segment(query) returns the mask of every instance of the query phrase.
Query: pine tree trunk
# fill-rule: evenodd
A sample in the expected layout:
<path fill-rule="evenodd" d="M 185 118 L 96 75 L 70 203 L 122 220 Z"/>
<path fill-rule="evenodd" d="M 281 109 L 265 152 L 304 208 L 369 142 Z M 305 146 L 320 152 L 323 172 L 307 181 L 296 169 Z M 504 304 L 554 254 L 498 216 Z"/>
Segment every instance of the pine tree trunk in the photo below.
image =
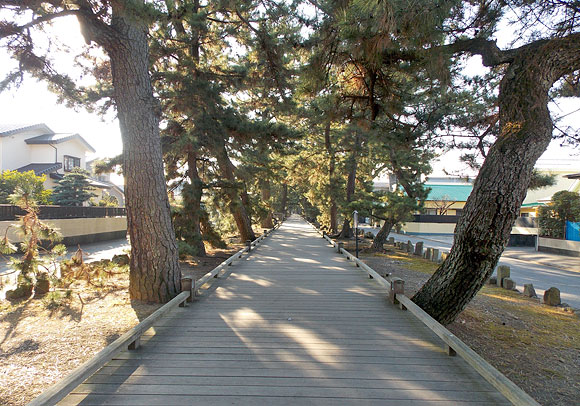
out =
<path fill-rule="evenodd" d="M 384 223 L 379 231 L 375 236 L 373 240 L 372 244 L 370 248 L 373 251 L 382 251 L 385 244 L 394 224 L 394 222 L 390 219 L 384 221 Z"/>
<path fill-rule="evenodd" d="M 230 211 L 233 216 L 240 234 L 241 241 L 253 240 L 256 238 L 252 228 L 251 220 L 241 199 L 239 191 L 235 187 L 230 187 L 227 189 L 227 193 L 229 200 L 229 207 Z M 233 185 L 237 183 L 233 170 L 234 166 L 228 156 L 223 140 L 217 140 L 218 145 L 215 146 L 216 158 L 219 167 L 223 177 Z"/>
<path fill-rule="evenodd" d="M 159 105 L 153 94 L 148 68 L 148 48 L 146 28 L 130 18 L 124 16 L 122 9 L 113 16 L 111 24 L 112 30 L 108 32 L 106 39 L 101 38 L 99 42 L 104 46 L 111 60 L 114 94 L 123 142 L 123 168 L 124 174 L 128 229 L 131 243 L 129 292 L 132 299 L 155 302 L 167 302 L 180 292 L 180 284 L 181 274 L 178 262 L 178 254 L 173 226 L 171 222 L 169 203 L 165 183 L 159 129 Z"/>
<path fill-rule="evenodd" d="M 271 195 L 270 184 L 269 180 L 264 180 L 261 185 L 261 196 L 264 203 L 268 208 L 267 216 L 261 221 L 261 227 L 269 229 L 273 228 L 273 217 L 272 212 L 270 208 L 271 207 L 270 203 Z"/>
<path fill-rule="evenodd" d="M 347 180 L 346 191 L 346 200 L 347 204 L 351 202 L 354 196 L 355 190 L 356 181 L 357 165 L 357 161 L 358 151 L 360 147 L 360 137 L 358 133 L 355 136 L 354 147 L 350 159 L 350 169 Z M 340 233 L 338 238 L 349 238 L 353 235 L 352 230 L 350 226 L 349 214 L 345 219 L 343 223 L 342 229 Z"/>
<path fill-rule="evenodd" d="M 197 256 L 205 257 L 206 253 L 200 227 L 201 201 L 203 193 L 203 183 L 199 176 L 197 168 L 197 156 L 194 150 L 192 148 L 188 153 L 188 177 L 189 177 L 192 190 L 189 194 L 183 194 L 184 202 L 184 214 L 187 219 L 186 223 L 191 225 L 191 229 L 187 232 L 186 242 L 195 248 Z"/>
<path fill-rule="evenodd" d="M 327 152 L 329 156 L 329 170 L 328 177 L 329 181 L 330 217 L 330 234 L 336 234 L 338 229 L 338 208 L 336 203 L 335 190 L 335 182 L 334 178 L 335 174 L 336 159 L 332 146 L 330 136 L 331 122 L 329 120 L 325 129 L 325 145 Z"/>
<path fill-rule="evenodd" d="M 549 100 L 548 93 L 553 83 L 565 74 L 573 71 L 580 66 L 580 34 L 561 39 L 538 42 L 538 46 L 520 51 L 508 68 L 500 86 L 499 102 L 500 114 L 500 135 L 490 150 L 477 178 L 455 230 L 455 242 L 447 259 L 413 298 L 416 303 L 442 324 L 451 323 L 477 293 L 492 273 L 507 243 L 521 204 L 526 195 L 534 164 L 550 143 L 552 135 L 552 124 L 547 105 Z"/>
<path fill-rule="evenodd" d="M 286 217 L 287 208 L 288 190 L 288 186 L 285 182 L 283 185 L 282 191 L 281 204 L 281 211 L 284 217 L 285 215 Z"/>

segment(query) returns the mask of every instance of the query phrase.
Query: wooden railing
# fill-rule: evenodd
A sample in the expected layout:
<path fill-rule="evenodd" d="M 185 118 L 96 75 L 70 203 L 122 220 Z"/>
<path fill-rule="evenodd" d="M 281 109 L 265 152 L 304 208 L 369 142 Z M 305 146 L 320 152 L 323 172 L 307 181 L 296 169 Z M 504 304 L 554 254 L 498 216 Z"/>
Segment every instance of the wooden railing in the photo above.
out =
<path fill-rule="evenodd" d="M 446 351 L 451 356 L 459 355 L 489 383 L 507 398 L 513 405 L 520 406 L 541 406 L 541 405 L 464 343 L 452 333 L 434 319 L 404 294 L 404 281 L 399 278 L 391 277 L 383 277 L 370 267 L 343 248 L 343 243 L 333 241 L 330 237 L 311 224 L 322 236 L 329 243 L 341 254 L 345 255 L 347 259 L 352 261 L 378 283 L 387 290 L 391 303 L 396 304 L 403 310 L 408 310 L 427 327 L 437 335 L 446 345 Z"/>
<path fill-rule="evenodd" d="M 218 276 L 218 273 L 235 260 L 241 258 L 244 253 L 249 252 L 254 248 L 276 229 L 281 225 L 277 224 L 273 229 L 264 231 L 262 235 L 250 243 L 244 248 L 224 261 L 197 281 L 187 278 L 182 278 L 182 292 L 141 322 L 98 353 L 91 359 L 79 366 L 63 379 L 31 401 L 27 406 L 52 406 L 64 398 L 75 388 L 111 360 L 119 352 L 125 349 L 134 350 L 140 346 L 140 337 L 158 320 L 177 306 L 185 306 L 185 302 L 192 302 L 197 290 L 213 278 Z"/>

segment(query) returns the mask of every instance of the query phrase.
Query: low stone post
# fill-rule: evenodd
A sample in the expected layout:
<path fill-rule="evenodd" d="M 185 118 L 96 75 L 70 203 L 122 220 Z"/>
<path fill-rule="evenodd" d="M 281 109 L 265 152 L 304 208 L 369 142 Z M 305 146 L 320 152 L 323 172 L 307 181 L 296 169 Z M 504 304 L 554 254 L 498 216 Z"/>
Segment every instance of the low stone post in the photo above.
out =
<path fill-rule="evenodd" d="M 252 243 L 252 241 L 250 240 L 246 240 L 246 245 L 248 249 L 248 253 L 250 253 L 252 249 L 251 245 Z"/>
<path fill-rule="evenodd" d="M 424 243 L 421 241 L 420 241 L 416 243 L 415 248 L 414 254 L 418 256 L 423 256 L 423 249 Z"/>
<path fill-rule="evenodd" d="M 431 260 L 434 262 L 438 262 L 439 260 L 439 249 L 432 249 L 432 255 Z"/>
<path fill-rule="evenodd" d="M 394 245 L 395 245 L 395 241 L 394 237 L 389 237 L 388 242 L 389 244 Z"/>
<path fill-rule="evenodd" d="M 524 284 L 524 286 L 523 295 L 532 298 L 537 297 L 537 295 L 533 286 L 533 284 Z"/>
<path fill-rule="evenodd" d="M 407 243 L 407 253 L 412 254 L 414 251 L 414 247 L 411 241 L 409 240 Z"/>
<path fill-rule="evenodd" d="M 514 290 L 516 289 L 516 285 L 515 281 L 510 278 L 506 277 L 507 278 L 503 278 L 502 283 L 502 287 L 505 289 L 510 290 Z"/>
<path fill-rule="evenodd" d="M 552 306 L 557 306 L 561 304 L 560 291 L 560 290 L 555 287 L 550 288 L 544 292 L 544 294 L 543 298 L 544 304 Z"/>
<path fill-rule="evenodd" d="M 425 259 L 430 260 L 431 260 L 432 256 L 432 253 L 433 249 L 431 248 L 426 248 L 425 253 Z"/>
<path fill-rule="evenodd" d="M 503 285 L 503 279 L 505 278 L 509 278 L 510 276 L 510 267 L 508 266 L 500 265 L 502 266 L 498 266 L 496 271 L 497 277 L 497 286 L 502 287 Z"/>
<path fill-rule="evenodd" d="M 342 242 L 338 242 L 337 245 L 337 251 L 340 255 L 341 252 L 341 249 L 344 249 L 344 243 Z"/>

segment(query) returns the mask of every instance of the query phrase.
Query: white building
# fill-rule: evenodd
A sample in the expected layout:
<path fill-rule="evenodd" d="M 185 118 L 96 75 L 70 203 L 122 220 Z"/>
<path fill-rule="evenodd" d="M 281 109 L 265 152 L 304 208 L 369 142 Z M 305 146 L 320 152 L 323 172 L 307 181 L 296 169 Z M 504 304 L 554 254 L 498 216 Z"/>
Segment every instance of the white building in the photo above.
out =
<path fill-rule="evenodd" d="M 97 151 L 82 137 L 78 134 L 68 133 L 56 133 L 44 123 L 31 125 L 16 125 L 0 124 L 0 171 L 11 170 L 16 170 L 20 172 L 33 171 L 37 175 L 46 175 L 45 189 L 52 189 L 63 176 L 75 167 L 86 168 L 87 164 L 86 155 Z M 96 179 L 91 179 L 91 185 L 96 188 L 95 192 L 97 201 L 106 193 L 116 195 L 118 191 L 122 191 L 119 187 L 109 182 L 102 182 Z M 120 204 L 124 204 L 124 198 L 118 198 Z M 114 193 L 109 192 L 114 189 Z"/>

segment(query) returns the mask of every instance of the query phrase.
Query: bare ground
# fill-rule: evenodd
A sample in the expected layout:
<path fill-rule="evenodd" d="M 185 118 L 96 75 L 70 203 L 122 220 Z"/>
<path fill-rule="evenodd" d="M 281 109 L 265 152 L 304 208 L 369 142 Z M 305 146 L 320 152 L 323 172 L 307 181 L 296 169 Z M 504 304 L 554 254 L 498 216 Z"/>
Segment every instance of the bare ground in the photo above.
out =
<path fill-rule="evenodd" d="M 452 324 L 446 327 L 490 363 L 544 406 L 568 406 L 580 404 L 580 318 L 568 309 L 548 306 L 540 303 L 539 299 L 526 298 L 519 293 L 488 285 L 483 288 L 475 298 Z M 426 282 L 437 266 L 432 262 L 392 250 L 382 254 L 363 253 L 360 257 L 363 261 L 381 274 L 388 273 L 405 280 L 405 292 L 410 297 Z"/>
<path fill-rule="evenodd" d="M 18 303 L 0 302 L 0 406 L 17 406 L 24 405 L 86 361 L 125 332 L 155 311 L 161 305 L 131 301 L 128 294 L 128 272 L 126 266 L 110 277 L 92 280 L 93 287 L 84 282 L 75 283 L 69 288 L 73 295 L 67 296 L 56 297 L 50 294 L 40 299 L 29 299 Z M 211 250 L 208 257 L 200 258 L 195 257 L 181 262 L 182 273 L 198 279 L 241 248 L 235 247 L 228 250 Z"/>

